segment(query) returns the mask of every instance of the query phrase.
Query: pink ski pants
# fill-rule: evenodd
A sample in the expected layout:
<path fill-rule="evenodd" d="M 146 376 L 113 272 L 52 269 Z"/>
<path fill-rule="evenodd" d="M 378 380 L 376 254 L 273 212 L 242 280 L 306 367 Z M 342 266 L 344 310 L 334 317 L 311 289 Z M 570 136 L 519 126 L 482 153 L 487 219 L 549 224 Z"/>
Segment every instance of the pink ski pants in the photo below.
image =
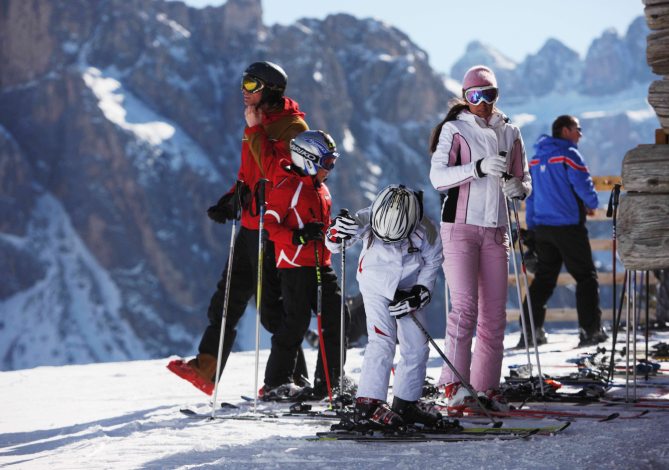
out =
<path fill-rule="evenodd" d="M 443 244 L 444 261 L 443 268 L 451 299 L 451 308 L 448 314 L 445 343 L 446 355 L 464 379 L 480 392 L 499 386 L 504 347 L 503 343 L 506 324 L 506 310 L 509 251 L 509 240 L 506 227 L 490 228 L 464 224 L 442 223 L 440 232 Z M 443 384 L 460 381 L 445 363 L 438 383 Z M 470 351 L 475 330 L 477 337 L 474 352 Z"/>

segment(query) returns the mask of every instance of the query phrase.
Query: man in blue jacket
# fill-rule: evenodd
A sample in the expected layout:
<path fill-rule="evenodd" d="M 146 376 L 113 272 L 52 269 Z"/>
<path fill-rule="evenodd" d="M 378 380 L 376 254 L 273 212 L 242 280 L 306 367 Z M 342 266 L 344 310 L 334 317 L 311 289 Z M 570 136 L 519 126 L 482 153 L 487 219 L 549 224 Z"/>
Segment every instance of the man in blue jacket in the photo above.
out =
<path fill-rule="evenodd" d="M 606 340 L 607 336 L 601 327 L 601 311 L 599 305 L 599 285 L 585 223 L 586 215 L 594 215 L 598 204 L 597 194 L 586 164 L 576 147 L 582 135 L 579 120 L 573 116 L 561 115 L 552 124 L 552 137 L 543 134 L 535 144 L 536 155 L 529 163 L 533 186 L 533 190 L 526 203 L 526 219 L 529 232 L 533 231 L 536 242 L 537 262 L 535 277 L 529 288 L 538 345 L 547 343 L 543 327 L 547 302 L 555 289 L 562 264 L 576 281 L 576 303 L 580 334 L 579 347 L 593 345 Z M 525 318 L 528 319 L 527 298 L 523 305 Z M 521 335 L 518 347 L 525 347 L 524 339 Z M 530 335 L 529 319 L 526 323 Z M 534 342 L 530 336 L 529 345 Z"/>

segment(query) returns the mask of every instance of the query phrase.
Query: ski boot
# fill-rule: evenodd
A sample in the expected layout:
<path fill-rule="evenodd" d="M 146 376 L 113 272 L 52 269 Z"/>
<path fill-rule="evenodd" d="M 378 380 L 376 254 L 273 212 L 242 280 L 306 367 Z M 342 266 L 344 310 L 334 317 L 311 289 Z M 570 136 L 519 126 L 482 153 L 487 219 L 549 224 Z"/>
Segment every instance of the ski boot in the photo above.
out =
<path fill-rule="evenodd" d="M 402 417 L 402 418 L 407 425 L 413 425 L 418 424 L 420 427 L 429 428 L 443 432 L 450 430 L 460 430 L 462 429 L 457 420 L 445 420 L 441 413 L 433 411 L 429 405 L 416 401 L 410 401 L 404 400 L 398 397 L 394 397 L 392 406 L 392 410 Z"/>
<path fill-rule="evenodd" d="M 181 378 L 189 382 L 204 393 L 208 395 L 212 395 L 214 390 L 214 379 L 216 372 L 217 357 L 211 355 L 200 353 L 193 359 L 186 362 L 182 359 L 178 359 L 170 361 L 166 368 Z"/>
<path fill-rule="evenodd" d="M 261 400 L 266 401 L 301 401 L 304 396 L 304 387 L 301 387 L 291 382 L 274 387 L 266 385 L 264 385 L 260 390 L 258 395 Z"/>
<path fill-rule="evenodd" d="M 402 417 L 390 408 L 387 403 L 378 399 L 359 397 L 356 400 L 353 419 L 357 427 L 372 429 L 377 429 L 391 431 L 401 431 L 405 430 L 405 423 Z"/>

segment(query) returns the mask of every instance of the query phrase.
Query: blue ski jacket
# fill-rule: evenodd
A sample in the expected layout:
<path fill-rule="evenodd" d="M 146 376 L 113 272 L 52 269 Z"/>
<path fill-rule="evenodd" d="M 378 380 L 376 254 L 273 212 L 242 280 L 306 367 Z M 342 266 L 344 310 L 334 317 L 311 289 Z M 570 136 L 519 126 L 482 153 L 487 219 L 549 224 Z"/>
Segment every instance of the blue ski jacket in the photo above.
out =
<path fill-rule="evenodd" d="M 568 140 L 542 135 L 535 144 L 535 155 L 529 163 L 529 167 L 532 180 L 533 190 L 526 202 L 526 221 L 529 230 L 538 225 L 559 226 L 585 224 L 585 207 L 595 209 L 598 205 L 598 199 L 591 176 L 585 163 L 575 144 Z"/>

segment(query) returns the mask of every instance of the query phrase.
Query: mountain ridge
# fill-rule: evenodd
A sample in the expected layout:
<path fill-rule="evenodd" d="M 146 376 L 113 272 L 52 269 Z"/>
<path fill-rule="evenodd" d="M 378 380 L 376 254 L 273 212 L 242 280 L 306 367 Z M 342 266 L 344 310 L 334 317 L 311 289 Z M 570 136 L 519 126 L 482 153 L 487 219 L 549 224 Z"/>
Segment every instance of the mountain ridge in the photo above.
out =
<path fill-rule="evenodd" d="M 222 6 L 197 10 L 180 3 L 157 0 L 44 2 L 40 0 L 8 0 L 0 15 L 0 109 L 0 256 L 6 269 L 0 276 L 0 370 L 44 365 L 154 357 L 193 353 L 206 319 L 206 305 L 226 259 L 229 228 L 208 221 L 204 210 L 232 185 L 236 176 L 244 120 L 238 79 L 248 63 L 270 58 L 289 71 L 288 96 L 297 98 L 311 128 L 327 129 L 338 142 L 342 156 L 328 183 L 335 201 L 333 209 L 364 207 L 382 186 L 399 181 L 425 192 L 427 214 L 438 217 L 438 196 L 429 184 L 427 141 L 432 127 L 442 118 L 454 93 L 445 87 L 447 80 L 429 66 L 427 54 L 399 30 L 372 19 L 359 20 L 348 14 L 331 15 L 323 20 L 303 19 L 290 26 L 263 25 L 261 0 L 230 0 Z M 602 142 L 630 148 L 653 128 L 652 118 L 633 119 L 613 105 L 609 115 L 584 119 L 587 130 L 582 149 L 589 163 L 604 160 L 597 151 Z M 502 89 L 500 107 L 513 118 L 526 114 L 523 133 L 529 153 L 535 135 L 547 129 L 541 103 L 556 90 L 514 102 L 512 86 Z M 444 302 L 436 300 L 430 308 L 440 312 Z M 248 347 L 241 334 L 236 348 Z M 430 326 L 439 332 L 444 319 Z M 633 112 L 641 112 L 635 99 Z"/>

